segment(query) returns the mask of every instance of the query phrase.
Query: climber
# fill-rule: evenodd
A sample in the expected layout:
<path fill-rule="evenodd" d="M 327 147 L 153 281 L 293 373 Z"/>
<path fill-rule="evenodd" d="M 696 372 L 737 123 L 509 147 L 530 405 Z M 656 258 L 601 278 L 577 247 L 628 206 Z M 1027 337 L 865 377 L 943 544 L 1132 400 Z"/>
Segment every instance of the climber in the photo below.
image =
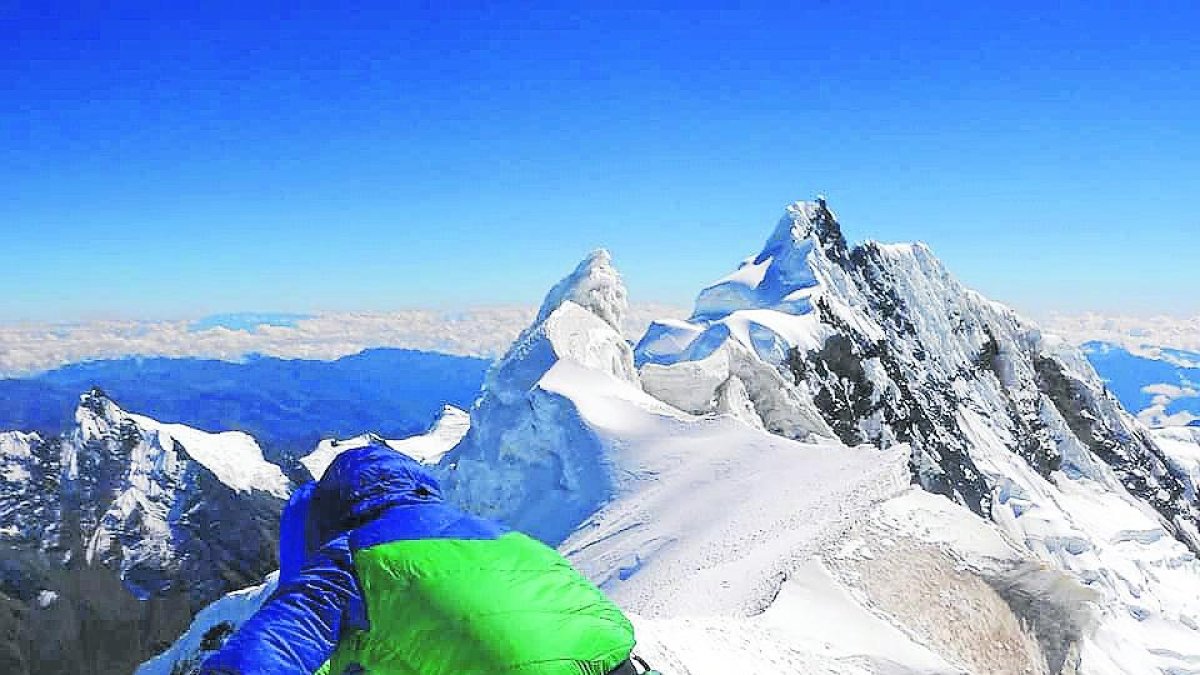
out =
<path fill-rule="evenodd" d="M 555 551 L 527 536 L 467 514 L 443 502 L 438 483 L 420 463 L 379 443 L 341 453 L 318 482 L 303 486 L 291 497 L 281 522 L 279 589 L 200 669 L 200 675 L 420 674 L 635 675 L 646 664 L 632 655 L 634 629 L 620 610 Z"/>

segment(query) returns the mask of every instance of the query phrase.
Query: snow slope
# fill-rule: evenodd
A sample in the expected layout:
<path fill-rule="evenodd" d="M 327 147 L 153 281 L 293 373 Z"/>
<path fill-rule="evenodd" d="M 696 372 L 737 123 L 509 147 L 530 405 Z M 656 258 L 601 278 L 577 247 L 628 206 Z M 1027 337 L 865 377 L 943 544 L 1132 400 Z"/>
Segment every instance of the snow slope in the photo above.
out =
<path fill-rule="evenodd" d="M 206 657 L 217 649 L 228 636 L 257 610 L 276 588 L 278 573 L 273 573 L 261 584 L 232 592 L 212 603 L 197 614 L 188 630 L 165 651 L 144 663 L 135 671 L 135 675 L 188 675 L 195 672 Z"/>
<path fill-rule="evenodd" d="M 281 499 L 286 499 L 290 493 L 290 483 L 279 467 L 265 460 L 262 450 L 252 437 L 242 432 L 209 433 L 179 424 L 163 424 L 144 416 L 131 414 L 127 417 L 149 434 L 155 434 L 157 443 L 163 447 L 173 447 L 177 442 L 187 449 L 191 458 L 212 472 L 221 482 L 239 492 L 246 493 L 261 490 Z"/>

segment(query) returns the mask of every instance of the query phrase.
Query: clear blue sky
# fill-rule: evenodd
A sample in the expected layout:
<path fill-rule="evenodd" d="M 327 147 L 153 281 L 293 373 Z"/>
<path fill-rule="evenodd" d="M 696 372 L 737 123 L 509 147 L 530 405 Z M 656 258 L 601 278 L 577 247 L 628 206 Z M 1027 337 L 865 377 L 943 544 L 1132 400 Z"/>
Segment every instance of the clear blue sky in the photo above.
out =
<path fill-rule="evenodd" d="M 61 320 L 105 316 L 157 318 L 235 311 L 308 311 L 535 302 L 592 247 L 610 247 L 635 299 L 689 304 L 699 288 L 758 250 L 787 202 L 825 192 L 852 239 L 926 240 L 964 282 L 1026 311 L 1200 312 L 1200 213 L 1200 9 L 1196 3 L 807 3 L 741 10 L 529 9 L 513 3 L 331 3 L 321 10 L 255 3 L 157 3 L 123 8 L 0 1 L 0 320 Z"/>

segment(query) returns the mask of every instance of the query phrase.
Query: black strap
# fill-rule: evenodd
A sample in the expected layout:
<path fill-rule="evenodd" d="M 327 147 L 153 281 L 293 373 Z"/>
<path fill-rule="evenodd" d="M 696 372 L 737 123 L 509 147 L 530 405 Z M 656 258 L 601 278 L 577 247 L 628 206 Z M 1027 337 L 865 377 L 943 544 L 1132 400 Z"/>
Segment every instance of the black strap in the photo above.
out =
<path fill-rule="evenodd" d="M 638 675 L 638 672 L 633 662 L 633 661 L 627 659 L 613 670 L 608 673 L 608 675 Z"/>

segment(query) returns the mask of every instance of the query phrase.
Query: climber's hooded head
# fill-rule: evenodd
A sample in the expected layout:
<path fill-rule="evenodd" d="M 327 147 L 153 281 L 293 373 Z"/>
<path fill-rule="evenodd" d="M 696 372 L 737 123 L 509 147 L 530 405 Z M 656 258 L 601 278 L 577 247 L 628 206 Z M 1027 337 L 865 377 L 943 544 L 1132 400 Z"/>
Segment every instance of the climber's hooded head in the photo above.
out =
<path fill-rule="evenodd" d="M 417 461 L 386 446 L 374 444 L 343 452 L 331 463 L 317 484 L 313 496 L 313 508 L 330 532 L 342 532 L 350 530 L 392 507 L 441 501 L 441 489 L 436 479 Z"/>
<path fill-rule="evenodd" d="M 343 452 L 331 463 L 319 481 L 307 483 L 296 490 L 284 511 L 281 523 L 280 558 L 282 577 L 287 578 L 297 572 L 305 560 L 330 541 L 355 529 L 393 507 L 441 502 L 441 490 L 437 481 L 426 468 L 414 459 L 381 444 L 373 444 Z"/>

